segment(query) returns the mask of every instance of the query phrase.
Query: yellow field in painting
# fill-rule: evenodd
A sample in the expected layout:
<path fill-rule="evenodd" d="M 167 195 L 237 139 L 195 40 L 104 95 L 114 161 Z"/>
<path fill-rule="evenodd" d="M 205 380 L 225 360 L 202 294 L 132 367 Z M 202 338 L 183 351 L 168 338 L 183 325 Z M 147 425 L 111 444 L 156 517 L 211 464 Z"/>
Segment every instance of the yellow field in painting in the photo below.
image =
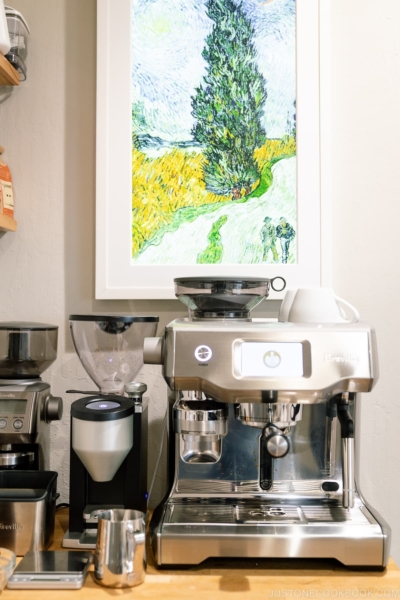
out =
<path fill-rule="evenodd" d="M 277 140 L 267 140 L 265 144 L 260 148 L 255 150 L 254 155 L 260 169 L 268 162 L 282 156 L 293 156 L 296 152 L 296 140 L 292 137 L 287 137 Z"/>
<path fill-rule="evenodd" d="M 178 209 L 232 201 L 230 197 L 220 196 L 208 192 L 202 179 L 202 166 L 204 159 L 203 154 L 196 152 L 189 152 L 182 149 L 174 149 L 160 157 L 154 158 L 149 157 L 139 150 L 133 148 L 132 155 L 132 256 L 136 255 L 140 250 L 145 242 L 151 239 L 158 230 L 171 222 L 173 215 Z M 260 148 L 255 151 L 255 157 L 261 169 L 266 162 L 284 155 L 290 155 L 295 152 L 296 144 L 294 138 L 288 138 L 281 140 L 269 140 Z"/>

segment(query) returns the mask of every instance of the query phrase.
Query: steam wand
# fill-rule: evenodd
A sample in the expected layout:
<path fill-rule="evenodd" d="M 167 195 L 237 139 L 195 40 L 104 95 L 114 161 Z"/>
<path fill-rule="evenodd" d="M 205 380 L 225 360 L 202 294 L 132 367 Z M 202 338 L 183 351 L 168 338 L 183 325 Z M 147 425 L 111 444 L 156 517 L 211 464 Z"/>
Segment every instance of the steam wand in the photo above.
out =
<path fill-rule="evenodd" d="M 343 492 L 343 508 L 354 508 L 354 422 L 349 411 L 350 406 L 349 403 L 353 398 L 353 394 L 349 393 L 344 393 L 338 395 L 331 399 L 330 404 L 331 411 L 335 409 L 336 403 L 337 414 L 341 427 L 342 449 Z"/>

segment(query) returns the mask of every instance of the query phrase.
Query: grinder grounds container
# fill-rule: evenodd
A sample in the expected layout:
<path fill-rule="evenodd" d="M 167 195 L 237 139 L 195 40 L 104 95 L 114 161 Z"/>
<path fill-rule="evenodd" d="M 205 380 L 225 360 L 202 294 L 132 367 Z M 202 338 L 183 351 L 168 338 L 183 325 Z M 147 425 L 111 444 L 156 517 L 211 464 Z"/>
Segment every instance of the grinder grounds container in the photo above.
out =
<path fill-rule="evenodd" d="M 57 497 L 57 472 L 49 471 L 0 471 L 0 546 L 12 550 L 17 556 L 23 556 L 29 551 L 47 550 L 53 540 L 55 520 L 55 505 Z"/>

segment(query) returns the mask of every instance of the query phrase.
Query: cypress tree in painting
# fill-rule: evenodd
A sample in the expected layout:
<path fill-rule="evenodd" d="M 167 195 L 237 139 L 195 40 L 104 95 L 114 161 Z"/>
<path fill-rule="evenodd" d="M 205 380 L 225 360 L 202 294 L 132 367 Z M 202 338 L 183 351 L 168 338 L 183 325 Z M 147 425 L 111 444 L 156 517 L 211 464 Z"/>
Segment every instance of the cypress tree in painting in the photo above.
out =
<path fill-rule="evenodd" d="M 197 121 L 192 131 L 195 140 L 203 146 L 205 159 L 203 173 L 207 190 L 220 195 L 233 195 L 234 199 L 240 197 L 242 188 L 247 193 L 260 176 L 258 167 L 254 158 L 254 150 L 265 143 L 265 132 L 261 124 L 264 103 L 266 99 L 265 79 L 258 70 L 255 59 L 256 54 L 253 42 L 254 30 L 240 3 L 236 4 L 233 0 L 206 0 L 207 14 L 214 23 L 212 31 L 206 39 L 206 46 L 201 54 L 207 63 L 207 73 L 192 100 L 193 115 Z"/>

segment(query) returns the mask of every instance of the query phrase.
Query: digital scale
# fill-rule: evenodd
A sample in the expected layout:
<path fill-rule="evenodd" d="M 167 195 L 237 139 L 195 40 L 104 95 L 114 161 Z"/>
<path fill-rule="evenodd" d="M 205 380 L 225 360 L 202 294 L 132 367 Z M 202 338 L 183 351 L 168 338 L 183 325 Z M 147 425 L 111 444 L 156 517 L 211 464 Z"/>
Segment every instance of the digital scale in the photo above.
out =
<path fill-rule="evenodd" d="M 82 587 L 92 560 L 93 556 L 91 552 L 72 551 L 37 551 L 39 552 L 28 551 L 16 568 L 8 581 L 8 588 L 13 589 L 78 589 Z"/>

